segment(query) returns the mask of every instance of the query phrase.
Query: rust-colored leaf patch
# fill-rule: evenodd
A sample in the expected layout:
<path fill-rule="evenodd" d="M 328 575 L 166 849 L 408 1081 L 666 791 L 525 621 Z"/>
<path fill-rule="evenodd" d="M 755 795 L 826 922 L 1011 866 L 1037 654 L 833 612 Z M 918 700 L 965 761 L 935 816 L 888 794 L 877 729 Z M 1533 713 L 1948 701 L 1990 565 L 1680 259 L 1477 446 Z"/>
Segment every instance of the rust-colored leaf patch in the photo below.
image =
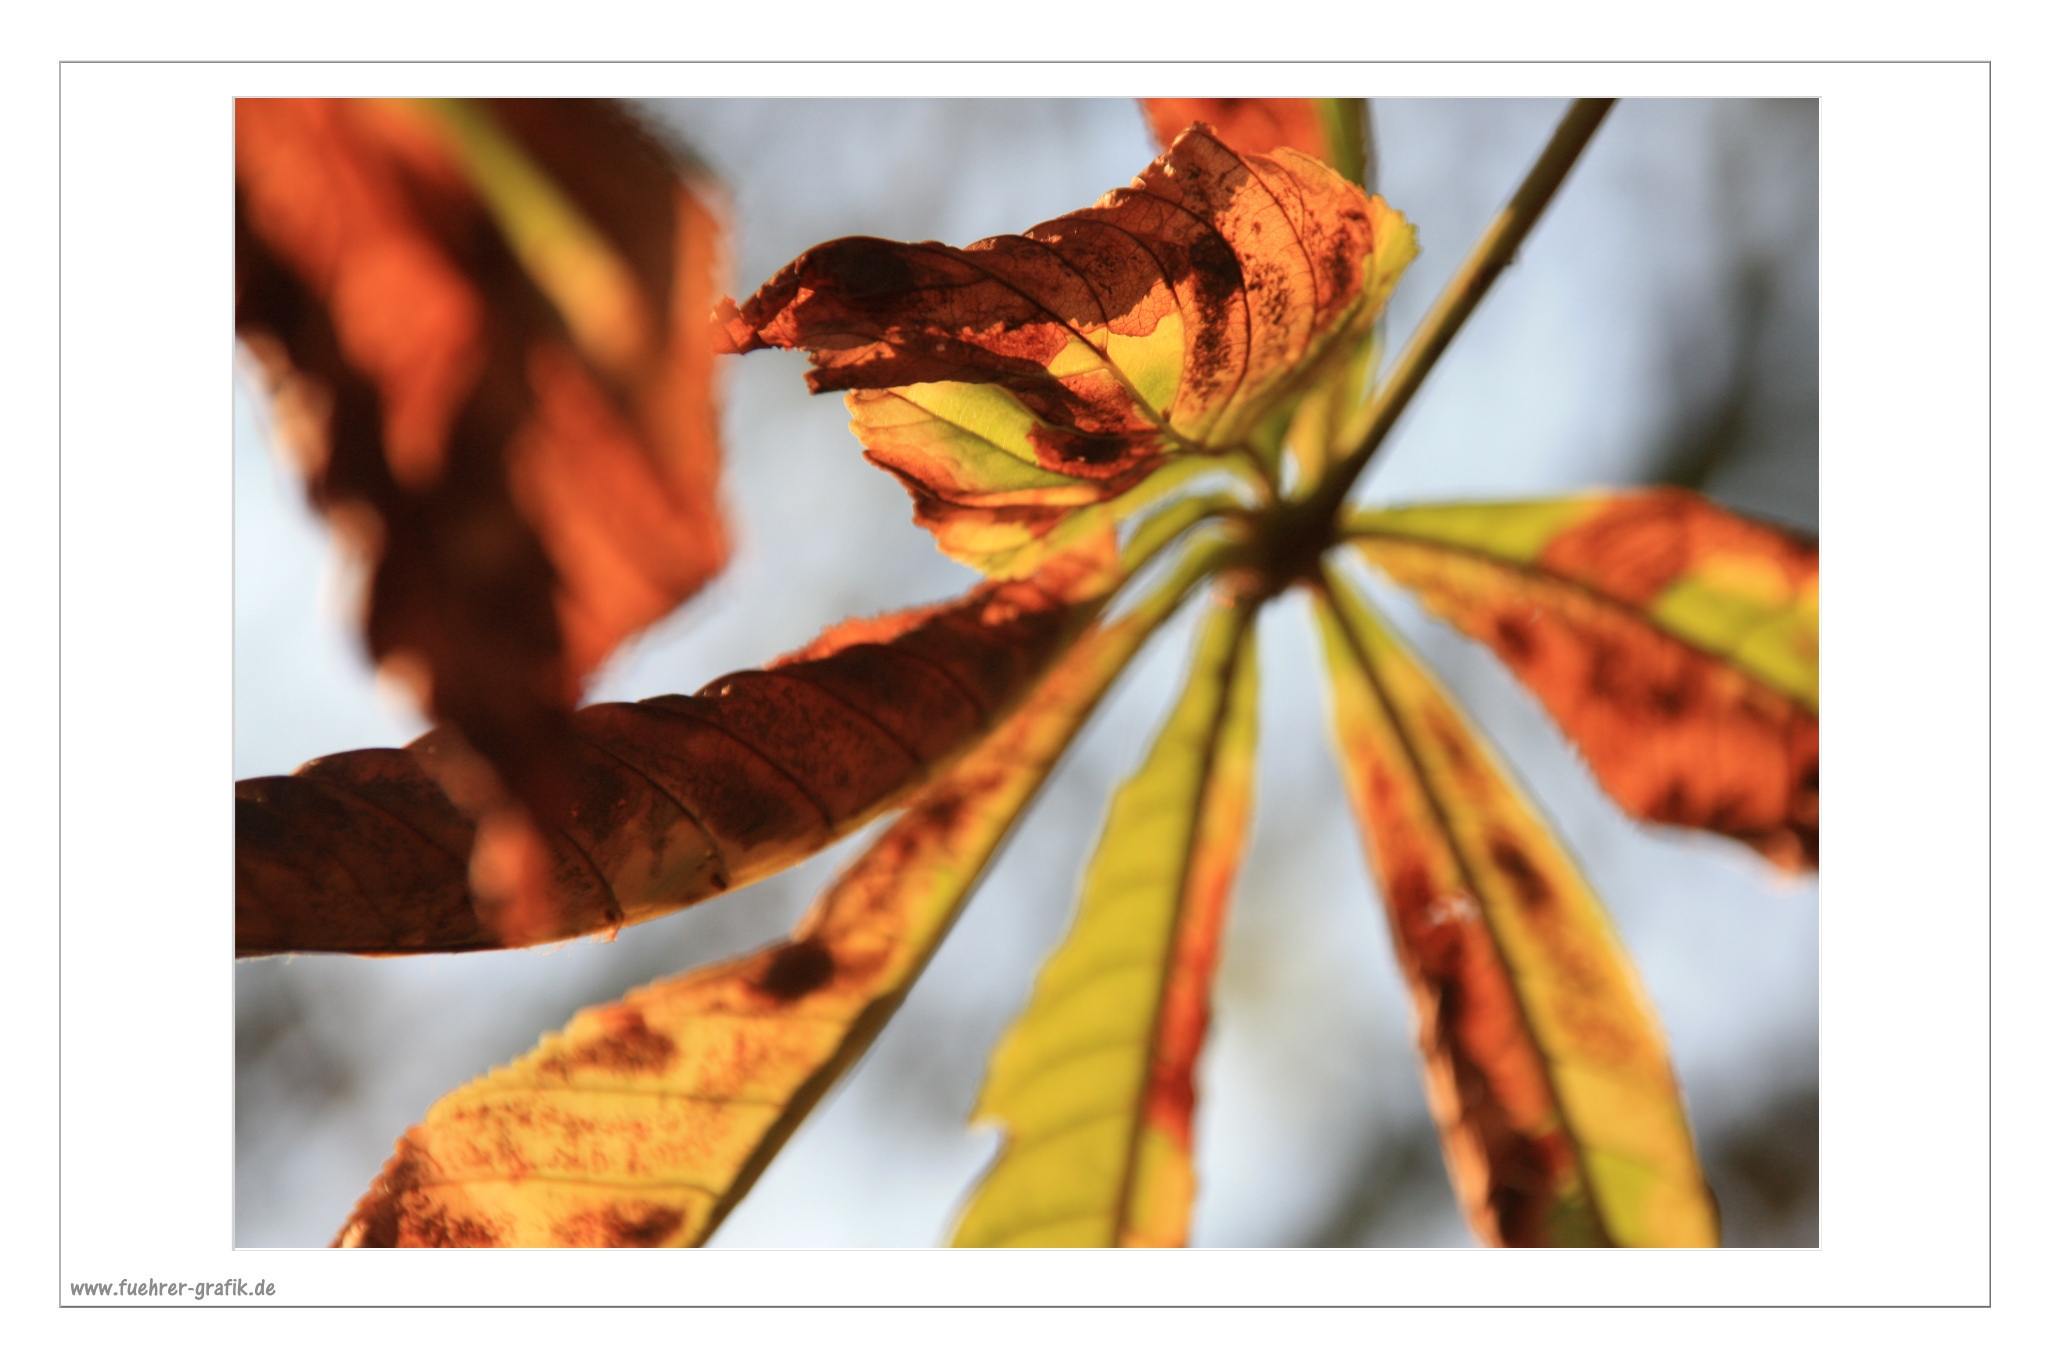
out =
<path fill-rule="evenodd" d="M 707 313 L 716 294 L 719 233 L 702 174 L 609 102 L 264 100 L 237 103 L 237 328 L 273 390 L 280 429 L 301 462 L 310 496 L 368 571 L 365 638 L 379 665 L 408 684 L 445 729 L 436 745 L 466 809 L 487 813 L 503 856 L 476 869 L 498 895 L 525 895 L 545 858 L 528 837 L 532 821 L 559 820 L 577 795 L 578 740 L 568 720 L 586 675 L 624 638 L 658 619 L 721 569 L 728 547 L 717 505 L 718 446 Z M 400 859 L 435 861 L 432 841 L 399 841 Z M 354 806 L 346 824 L 376 819 Z"/>

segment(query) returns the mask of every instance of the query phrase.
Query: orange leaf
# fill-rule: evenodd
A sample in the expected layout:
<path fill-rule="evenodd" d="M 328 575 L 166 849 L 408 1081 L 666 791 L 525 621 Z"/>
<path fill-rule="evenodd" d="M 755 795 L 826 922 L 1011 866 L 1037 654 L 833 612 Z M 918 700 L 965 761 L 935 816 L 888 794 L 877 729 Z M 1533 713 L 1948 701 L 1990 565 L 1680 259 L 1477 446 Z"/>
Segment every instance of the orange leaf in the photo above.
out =
<path fill-rule="evenodd" d="M 1173 460 L 1242 456 L 1331 361 L 1346 358 L 1369 329 L 1413 249 L 1412 234 L 1400 216 L 1321 163 L 1293 151 L 1241 155 L 1200 125 L 1188 130 L 1128 188 L 1031 230 L 958 248 L 848 237 L 813 248 L 777 274 L 746 304 L 723 307 L 730 350 L 807 349 L 813 391 L 850 390 L 848 404 L 869 458 L 900 477 L 947 552 L 991 571 L 1010 572 L 1005 556 L 1085 507 L 1109 501 Z"/>
<path fill-rule="evenodd" d="M 661 617 L 721 569 L 728 549 L 716 502 L 718 455 L 707 314 L 715 293 L 719 235 L 701 176 L 608 102 L 244 100 L 237 104 L 237 327 L 274 389 L 280 425 L 302 463 L 312 499 L 368 568 L 366 639 L 379 664 L 411 685 L 430 714 L 450 727 L 440 743 L 450 762 L 472 749 L 486 767 L 461 775 L 472 809 L 490 812 L 508 835 L 566 810 L 578 743 L 568 721 L 586 675 L 624 638 Z"/>
<path fill-rule="evenodd" d="M 1332 137 L 1327 107 L 1339 101 L 1289 98 L 1152 98 L 1139 101 L 1155 141 L 1162 147 L 1170 146 L 1183 130 L 1195 123 L 1207 124 L 1227 144 L 1243 153 L 1269 154 L 1286 147 L 1343 170 L 1342 156 Z"/>
<path fill-rule="evenodd" d="M 1668 1056 L 1648 1001 L 1600 904 L 1535 807 L 1429 673 L 1343 582 L 1331 580 L 1317 603 L 1326 652 L 1339 757 L 1414 1003 L 1429 1097 L 1454 1185 L 1474 1230 L 1492 1244 L 1519 1245 L 1710 1245 L 1717 1236 L 1717 1211 L 1703 1180 Z"/>
<path fill-rule="evenodd" d="M 1211 566 L 1193 549 L 1172 574 L 1130 611 L 1090 627 L 1007 721 L 935 783 L 828 890 L 790 940 L 634 991 L 620 1002 L 584 1011 L 532 1053 L 448 1095 L 409 1134 L 337 1239 L 344 1246 L 447 1245 L 694 1245 L 712 1234 L 835 1079 L 853 1063 L 893 1014 L 948 931 L 1001 842 L 1115 677 Z"/>
<path fill-rule="evenodd" d="M 1746 842 L 1786 868 L 1814 868 L 1819 860 L 1818 551 L 1796 534 L 1742 519 L 1688 492 L 1654 490 L 1539 502 L 1412 507 L 1353 514 L 1347 526 L 1366 557 L 1452 625 L 1490 647 L 1549 710 L 1618 805 L 1639 819 L 1716 832 Z"/>
<path fill-rule="evenodd" d="M 1075 553 L 1030 580 L 984 586 L 946 605 L 842 625 L 769 669 L 731 674 L 691 695 L 591 706 L 575 713 L 568 726 L 574 748 L 565 817 L 538 827 L 545 895 L 496 901 L 473 892 L 463 873 L 469 862 L 501 855 L 462 812 L 461 776 L 441 732 L 430 732 L 406 748 L 354 751 L 313 761 L 293 775 L 237 783 L 237 952 L 241 955 L 294 951 L 401 953 L 512 947 L 616 929 L 767 875 L 842 836 L 914 790 L 1009 710 L 1105 601 L 1102 556 Z"/>

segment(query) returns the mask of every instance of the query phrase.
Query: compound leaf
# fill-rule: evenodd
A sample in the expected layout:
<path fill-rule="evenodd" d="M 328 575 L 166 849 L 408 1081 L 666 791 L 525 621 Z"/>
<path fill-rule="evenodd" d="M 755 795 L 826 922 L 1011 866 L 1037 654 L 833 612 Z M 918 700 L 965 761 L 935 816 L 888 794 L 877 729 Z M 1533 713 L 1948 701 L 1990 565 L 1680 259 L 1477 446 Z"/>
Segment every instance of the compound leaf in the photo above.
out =
<path fill-rule="evenodd" d="M 1085 878 L 1073 926 L 1038 978 L 1032 998 L 993 1056 L 977 1117 L 1003 1124 L 1006 1144 L 961 1218 L 958 1245 L 1179 1246 L 1187 1240 L 1194 1187 L 1192 1144 L 1194 1070 L 1208 1023 L 1210 987 L 1248 815 L 1258 709 L 1251 607 L 1234 604 L 1214 611 L 1204 625 L 1186 689 L 1142 767 L 1118 792 Z"/>
<path fill-rule="evenodd" d="M 616 1003 L 582 1012 L 528 1056 L 448 1095 L 409 1133 L 338 1239 L 341 1245 L 694 1245 L 709 1237 L 833 1081 L 859 1056 L 897 1008 L 957 915 L 993 854 L 1109 685 L 1209 566 L 1194 548 L 1175 572 L 1129 612 L 1089 628 L 1011 717 L 933 785 L 828 890 L 790 940 L 643 988 Z"/>
<path fill-rule="evenodd" d="M 1650 1005 L 1595 895 L 1532 804 L 1434 679 L 1342 581 L 1331 580 L 1317 604 L 1330 684 L 1336 748 L 1414 1004 L 1427 1088 L 1455 1189 L 1474 1229 L 1488 1242 L 1509 1245 L 1708 1245 L 1717 1239 L 1717 1212 L 1700 1170 L 1676 1082 Z"/>
<path fill-rule="evenodd" d="M 1715 832 L 1745 842 L 1785 867 L 1807 869 L 1818 866 L 1818 551 L 1803 537 L 1734 515 L 1687 491 L 1650 490 L 1545 501 L 1418 506 L 1354 513 L 1346 524 L 1357 545 L 1382 572 L 1417 593 L 1430 610 L 1492 649 L 1552 714 L 1616 803 L 1638 819 Z"/>

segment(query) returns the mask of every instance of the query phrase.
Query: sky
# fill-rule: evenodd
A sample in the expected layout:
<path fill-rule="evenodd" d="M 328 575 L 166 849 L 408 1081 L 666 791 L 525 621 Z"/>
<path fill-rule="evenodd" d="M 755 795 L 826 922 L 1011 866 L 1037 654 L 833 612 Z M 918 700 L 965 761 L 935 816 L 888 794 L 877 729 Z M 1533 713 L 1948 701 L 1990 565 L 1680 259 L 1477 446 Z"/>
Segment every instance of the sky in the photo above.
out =
<path fill-rule="evenodd" d="M 1681 481 L 1749 514 L 1817 531 L 1817 117 L 1813 102 L 1639 100 L 1619 104 L 1521 254 L 1433 374 L 1361 486 L 1368 501 L 1528 496 Z M 1217 986 L 1197 1123 L 1196 1245 L 1468 1245 L 1425 1111 L 1407 1000 L 1327 745 L 1318 650 L 1302 603 L 1286 599 L 1263 616 L 1259 802 Z M 237 1243 L 324 1246 L 407 1128 L 444 1092 L 523 1051 L 580 1007 L 783 935 L 865 835 L 768 881 L 601 941 L 435 959 L 269 958 L 237 965 Z M 1376 599 L 1504 751 L 1604 896 L 1662 1018 L 1731 1244 L 1816 1244 L 1818 888 L 1717 840 L 1634 826 L 1609 804 L 1541 710 L 1489 655 L 1375 584 Z M 795 1136 L 713 1245 L 873 1246 L 941 1244 L 997 1139 L 966 1124 L 986 1059 L 1063 930 L 1109 794 L 1142 755 L 1178 686 L 1189 645 L 1187 616 L 1162 633 L 1078 744 L 893 1023 Z M 730 290 L 741 296 L 810 244 L 854 233 L 963 243 L 1058 216 L 1129 180 L 1155 154 L 1133 101 L 900 100 L 671 100 L 643 106 L 722 176 L 735 225 Z M 953 596 L 973 577 L 933 549 L 894 481 L 861 460 L 837 397 L 807 394 L 802 356 L 765 352 L 728 364 L 724 378 L 726 499 L 738 549 L 723 579 L 620 652 L 592 682 L 592 701 L 683 691 L 789 651 L 835 620 Z M 372 674 L 352 630 L 350 579 L 271 439 L 267 406 L 245 368 L 235 375 L 235 776 L 279 773 L 327 751 L 407 742 L 425 722 Z M 1375 101 L 1380 191 L 1415 223 L 1424 249 L 1389 306 L 1389 341 L 1398 346 L 1547 137 L 1564 101 Z"/>

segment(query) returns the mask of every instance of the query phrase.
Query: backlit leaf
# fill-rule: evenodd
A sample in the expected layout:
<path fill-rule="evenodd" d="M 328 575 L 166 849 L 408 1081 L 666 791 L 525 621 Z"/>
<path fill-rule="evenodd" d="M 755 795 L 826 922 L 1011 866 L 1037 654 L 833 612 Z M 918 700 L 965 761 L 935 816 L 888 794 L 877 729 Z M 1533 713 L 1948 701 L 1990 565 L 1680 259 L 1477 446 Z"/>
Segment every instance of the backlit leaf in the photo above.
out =
<path fill-rule="evenodd" d="M 836 1077 L 848 1068 L 893 1014 L 955 919 L 1002 840 L 1115 677 L 1209 567 L 1204 551 L 1193 547 L 1174 573 L 1130 611 L 1091 627 L 1005 723 L 931 787 L 831 886 L 790 940 L 635 991 L 615 1004 L 584 1011 L 529 1055 L 447 1096 L 410 1132 L 339 1238 L 341 1245 L 693 1245 L 708 1238 Z"/>
<path fill-rule="evenodd" d="M 716 501 L 718 458 L 707 313 L 716 296 L 719 234 L 703 176 L 607 101 L 254 100 L 236 104 L 237 328 L 274 392 L 279 425 L 301 462 L 311 498 L 368 569 L 366 635 L 370 651 L 443 724 L 447 761 L 481 756 L 460 784 L 498 832 L 504 858 L 477 869 L 503 896 L 527 895 L 543 858 L 529 838 L 532 819 L 558 819 L 573 798 L 577 743 L 568 719 L 587 674 L 624 638 L 660 618 L 721 568 L 728 548 Z"/>
<path fill-rule="evenodd" d="M 1075 512 L 1125 495 L 1174 460 L 1243 457 L 1326 365 L 1343 362 L 1367 331 L 1413 251 L 1413 234 L 1398 214 L 1319 162 L 1292 151 L 1240 155 L 1201 125 L 1188 130 L 1129 187 L 1020 235 L 993 237 L 965 248 L 848 237 L 810 249 L 742 305 L 724 308 L 730 350 L 807 349 L 813 391 L 843 390 L 867 455 L 911 490 L 918 516 L 948 552 L 987 571 L 1011 575 L 1033 567 L 1029 548 Z"/>
<path fill-rule="evenodd" d="M 987 584 L 948 604 L 841 624 L 778 664 L 721 678 L 695 694 L 592 706 L 574 713 L 568 814 L 539 830 L 547 854 L 545 916 L 521 914 L 528 900 L 495 902 L 473 894 L 463 874 L 477 830 L 443 788 L 453 782 L 440 732 L 431 732 L 406 748 L 354 751 L 316 760 L 292 775 L 237 783 L 237 946 L 240 954 L 304 951 L 402 953 L 520 946 L 614 929 L 760 878 L 808 855 L 906 797 L 1000 720 L 1101 607 L 1122 571 L 1100 550 L 1066 555 L 1030 580 Z"/>
<path fill-rule="evenodd" d="M 1333 581 L 1317 605 L 1328 665 L 1337 751 L 1414 1004 L 1427 1087 L 1454 1185 L 1473 1228 L 1488 1242 L 1510 1245 L 1708 1245 L 1717 1239 L 1717 1214 L 1694 1153 L 1682 1103 L 1653 1012 L 1598 901 L 1539 813 L 1440 686 L 1345 584 Z"/>
<path fill-rule="evenodd" d="M 1194 1186 L 1192 1155 L 1194 1070 L 1207 1027 L 1210 989 L 1249 811 L 1257 711 L 1251 607 L 1218 608 L 1204 624 L 1186 690 L 1141 768 L 1118 792 L 1086 875 L 1074 924 L 1038 977 L 1033 996 L 993 1056 L 977 1117 L 1004 1125 L 1006 1143 L 963 1216 L 955 1237 L 958 1245 L 1179 1246 L 1187 1241 Z"/>
<path fill-rule="evenodd" d="M 1818 866 L 1818 552 L 1812 543 L 1790 532 L 1743 519 L 1685 491 L 1653 490 L 1535 502 L 1422 506 L 1354 513 L 1346 526 L 1370 560 L 1455 627 L 1489 646 L 1550 711 L 1612 797 L 1636 818 L 1716 832 L 1745 842 L 1787 868 Z"/>

